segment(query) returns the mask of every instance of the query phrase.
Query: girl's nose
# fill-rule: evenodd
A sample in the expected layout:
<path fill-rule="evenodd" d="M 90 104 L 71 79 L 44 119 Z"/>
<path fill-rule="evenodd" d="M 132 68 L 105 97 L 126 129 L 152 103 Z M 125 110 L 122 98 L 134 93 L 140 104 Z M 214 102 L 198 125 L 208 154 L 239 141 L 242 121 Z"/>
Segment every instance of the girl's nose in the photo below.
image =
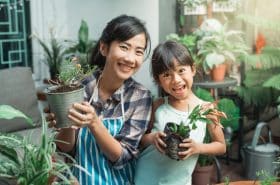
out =
<path fill-rule="evenodd" d="M 175 82 L 176 83 L 181 81 L 181 76 L 179 74 L 175 73 L 173 75 L 173 82 Z"/>

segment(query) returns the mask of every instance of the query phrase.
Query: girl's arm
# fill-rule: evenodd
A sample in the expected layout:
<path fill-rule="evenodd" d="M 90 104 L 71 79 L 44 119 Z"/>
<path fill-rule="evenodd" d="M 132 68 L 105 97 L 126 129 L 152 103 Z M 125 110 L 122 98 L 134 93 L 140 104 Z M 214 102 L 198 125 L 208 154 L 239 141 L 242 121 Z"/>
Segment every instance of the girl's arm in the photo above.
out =
<path fill-rule="evenodd" d="M 203 145 L 200 150 L 201 155 L 202 154 L 215 155 L 220 155 L 225 153 L 226 151 L 226 145 L 224 136 L 222 128 L 220 126 L 213 124 L 207 124 L 207 126 L 211 139 L 211 143 L 206 143 L 201 145 Z"/>

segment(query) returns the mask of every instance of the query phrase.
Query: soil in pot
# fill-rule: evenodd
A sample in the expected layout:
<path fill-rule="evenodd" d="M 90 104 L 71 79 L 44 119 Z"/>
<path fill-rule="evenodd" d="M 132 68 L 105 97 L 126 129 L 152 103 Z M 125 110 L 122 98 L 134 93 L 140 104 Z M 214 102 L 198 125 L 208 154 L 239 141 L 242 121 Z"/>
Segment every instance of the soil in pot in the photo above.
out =
<path fill-rule="evenodd" d="M 175 123 L 171 122 L 167 122 L 165 126 L 164 131 L 166 135 L 165 140 L 164 140 L 167 146 L 165 151 L 167 156 L 171 158 L 171 159 L 180 160 L 180 157 L 178 156 L 178 152 L 184 150 L 185 150 L 185 148 L 183 149 L 179 147 L 179 144 L 183 142 L 183 140 L 189 137 L 190 130 L 188 126 L 183 126 L 182 123 L 179 125 Z"/>

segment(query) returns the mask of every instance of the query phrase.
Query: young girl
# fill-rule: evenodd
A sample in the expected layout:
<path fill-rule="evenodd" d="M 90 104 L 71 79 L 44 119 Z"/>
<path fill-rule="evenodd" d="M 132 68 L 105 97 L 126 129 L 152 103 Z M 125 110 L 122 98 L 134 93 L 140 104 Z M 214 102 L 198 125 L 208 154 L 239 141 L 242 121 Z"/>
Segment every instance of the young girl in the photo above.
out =
<path fill-rule="evenodd" d="M 190 55 L 187 49 L 182 45 L 173 41 L 167 41 L 155 48 L 152 58 L 152 73 L 154 79 L 168 96 L 161 98 L 154 103 L 155 112 L 152 132 L 144 135 L 141 142 L 144 147 L 149 146 L 140 154 L 136 168 L 135 185 L 191 185 L 191 177 L 198 158 L 198 154 L 206 154 L 210 155 L 223 154 L 226 148 L 223 132 L 220 126 L 216 124 L 209 124 L 199 121 L 196 123 L 197 127 L 195 130 L 191 130 L 190 138 L 184 140 L 179 146 L 186 149 L 178 153 L 181 160 L 177 161 L 168 157 L 164 153 L 165 144 L 163 140 L 164 135 L 163 131 L 166 123 L 171 122 L 180 123 L 181 121 L 186 122 L 189 114 L 195 106 L 202 105 L 207 103 L 195 96 L 192 91 L 193 79 L 196 71 L 193 60 Z M 212 138 L 212 142 L 208 144 L 203 144 L 203 140 L 206 132 L 206 126 Z"/>
<path fill-rule="evenodd" d="M 141 67 L 145 56 L 146 49 L 150 47 L 150 37 L 143 23 L 135 17 L 125 15 L 121 15 L 110 21 L 105 28 L 93 52 L 91 61 L 92 65 L 98 66 L 98 70 L 89 78 L 85 80 L 85 102 L 76 102 L 69 111 L 69 118 L 75 122 L 74 126 L 80 129 L 69 128 L 63 128 L 59 132 L 56 138 L 69 144 L 57 142 L 58 148 L 64 152 L 69 152 L 75 149 L 75 158 L 78 164 L 87 170 L 88 173 L 80 169 L 76 168 L 74 173 L 81 185 L 105 184 L 110 185 L 127 185 L 132 184 L 135 164 L 133 160 L 138 153 L 138 146 L 142 136 L 145 132 L 150 118 L 152 103 L 151 93 L 145 88 L 130 77 Z M 49 120 L 51 120 L 50 126 L 54 125 L 54 115 L 50 114 Z"/>

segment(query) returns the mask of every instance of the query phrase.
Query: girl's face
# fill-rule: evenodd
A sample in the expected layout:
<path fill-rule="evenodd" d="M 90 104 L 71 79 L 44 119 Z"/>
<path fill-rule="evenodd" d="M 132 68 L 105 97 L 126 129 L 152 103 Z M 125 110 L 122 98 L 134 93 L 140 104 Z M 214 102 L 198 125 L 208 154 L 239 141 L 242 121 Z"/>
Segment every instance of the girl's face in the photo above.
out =
<path fill-rule="evenodd" d="M 113 76 L 111 77 L 114 79 L 126 80 L 127 79 L 133 75 L 140 67 L 143 62 L 146 43 L 146 38 L 144 32 L 143 34 L 139 34 L 126 41 L 113 41 L 109 46 L 101 42 L 100 45 L 100 51 L 102 55 L 106 57 L 106 63 L 104 67 L 104 72 L 108 73 Z"/>
<path fill-rule="evenodd" d="M 177 62 L 177 60 L 174 60 L 174 68 L 170 69 L 159 75 L 159 85 L 163 88 L 165 92 L 172 96 L 176 99 L 182 100 L 187 98 L 190 95 L 193 82 L 193 78 L 195 74 L 195 69 L 188 65 L 182 65 Z"/>

